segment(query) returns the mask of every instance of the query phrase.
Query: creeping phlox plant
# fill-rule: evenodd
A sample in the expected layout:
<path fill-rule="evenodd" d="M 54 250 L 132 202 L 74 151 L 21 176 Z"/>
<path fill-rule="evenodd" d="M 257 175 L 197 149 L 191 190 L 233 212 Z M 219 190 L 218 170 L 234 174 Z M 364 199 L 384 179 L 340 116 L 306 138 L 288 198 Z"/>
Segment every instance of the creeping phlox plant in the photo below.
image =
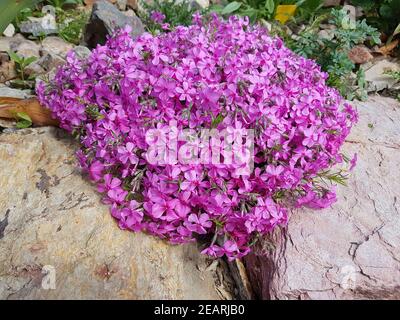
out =
<path fill-rule="evenodd" d="M 60 121 L 62 127 L 78 136 L 82 146 L 77 153 L 78 160 L 104 195 L 104 202 L 110 204 L 112 216 L 118 220 L 120 228 L 135 231 L 145 231 L 174 243 L 184 243 L 200 238 L 210 245 L 201 252 L 214 257 L 227 256 L 230 260 L 246 255 L 257 240 L 275 227 L 287 223 L 288 206 L 327 207 L 337 199 L 330 180 L 340 182 L 343 173 L 330 173 L 329 168 L 348 160 L 339 151 L 357 117 L 355 110 L 345 103 L 336 90 L 325 85 L 327 76 L 314 61 L 298 56 L 285 47 L 280 39 L 270 37 L 263 27 L 250 24 L 246 18 L 230 17 L 227 22 L 215 16 L 204 19 L 196 13 L 190 27 L 179 26 L 170 32 L 154 36 L 146 32 L 134 41 L 129 35 L 129 28 L 120 31 L 103 46 L 98 46 L 87 60 L 81 61 L 70 51 L 65 65 L 59 69 L 53 82 L 39 84 L 37 90 L 41 103 L 47 106 Z M 166 154 L 173 153 L 189 144 L 198 146 L 184 151 L 193 158 L 194 150 L 201 149 L 202 155 L 211 153 L 208 146 L 201 148 L 204 143 L 213 139 L 219 151 L 234 141 L 238 144 L 230 149 L 235 157 L 241 153 L 244 139 L 246 161 L 226 161 L 228 156 L 212 152 L 215 161 L 181 161 L 174 156 L 171 161 L 153 161 L 151 154 L 156 158 L 165 160 L 162 152 L 154 147 L 166 144 Z M 223 142 L 214 135 L 196 144 L 201 138 L 192 132 L 201 128 L 226 134 Z M 191 129 L 190 139 L 167 144 L 171 136 L 180 138 L 186 129 Z M 254 132 L 246 138 L 236 139 L 236 132 Z M 245 164 L 248 170 L 242 170 Z"/>

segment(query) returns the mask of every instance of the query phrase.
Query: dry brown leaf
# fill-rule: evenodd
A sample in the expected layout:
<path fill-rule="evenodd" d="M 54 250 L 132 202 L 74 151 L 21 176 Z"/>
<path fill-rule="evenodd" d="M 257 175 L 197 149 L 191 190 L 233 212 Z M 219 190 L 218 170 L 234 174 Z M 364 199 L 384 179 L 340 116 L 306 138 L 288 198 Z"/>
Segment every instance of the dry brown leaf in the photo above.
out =
<path fill-rule="evenodd" d="M 392 50 L 394 50 L 397 46 L 399 44 L 399 40 L 397 39 L 390 42 L 390 43 L 384 46 L 380 47 L 378 51 L 385 56 L 390 54 Z"/>
<path fill-rule="evenodd" d="M 58 126 L 59 122 L 51 117 L 51 112 L 47 109 L 40 105 L 39 101 L 35 98 L 23 99 L 4 97 L 0 97 L 0 118 L 14 119 L 17 112 L 23 112 L 27 114 L 31 119 L 33 124 L 40 126 Z"/>

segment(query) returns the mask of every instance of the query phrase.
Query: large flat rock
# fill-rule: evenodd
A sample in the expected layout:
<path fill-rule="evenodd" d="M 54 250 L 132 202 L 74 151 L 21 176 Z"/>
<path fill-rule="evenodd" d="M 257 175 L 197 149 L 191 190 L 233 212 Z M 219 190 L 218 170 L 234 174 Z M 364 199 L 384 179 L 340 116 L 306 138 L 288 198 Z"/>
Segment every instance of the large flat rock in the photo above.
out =
<path fill-rule="evenodd" d="M 99 195 L 94 186 L 85 179 L 76 167 L 74 153 L 77 146 L 59 130 L 54 128 L 28 129 L 0 135 L 0 299 L 188 299 L 210 299 L 231 298 L 231 282 L 223 262 L 213 263 L 200 254 L 196 244 L 173 246 L 146 234 L 121 231 L 113 220 L 106 205 L 101 204 Z"/>
<path fill-rule="evenodd" d="M 396 100 L 378 97 L 370 97 L 369 101 L 356 103 L 361 119 L 347 140 L 344 150 L 348 155 L 358 152 L 358 163 L 353 171 L 346 187 L 338 186 L 338 202 L 328 209 L 319 211 L 303 209 L 292 213 L 287 229 L 276 232 L 269 240 L 276 247 L 263 255 L 251 255 L 244 260 L 255 292 L 259 298 L 270 299 L 400 299 L 400 104 Z"/>

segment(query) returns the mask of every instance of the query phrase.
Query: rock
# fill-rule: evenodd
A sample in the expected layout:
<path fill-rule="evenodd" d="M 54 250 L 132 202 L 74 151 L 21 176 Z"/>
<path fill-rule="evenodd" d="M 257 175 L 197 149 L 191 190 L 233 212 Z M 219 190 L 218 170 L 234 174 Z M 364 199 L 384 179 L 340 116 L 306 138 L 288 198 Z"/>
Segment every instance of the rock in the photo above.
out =
<path fill-rule="evenodd" d="M 16 37 L 11 38 L 10 45 L 10 50 L 11 50 L 15 52 L 19 55 L 24 57 L 27 58 L 32 56 L 38 58 L 40 57 L 40 46 L 33 41 L 25 39 L 21 35 L 17 35 Z"/>
<path fill-rule="evenodd" d="M 50 54 L 54 54 L 60 56 L 61 58 L 65 58 L 68 52 L 72 49 L 73 49 L 74 45 L 65 41 L 61 38 L 54 36 L 49 36 L 51 37 L 46 37 L 42 42 L 42 47 L 41 49 L 42 55 Z"/>
<path fill-rule="evenodd" d="M 132 28 L 132 32 L 131 35 L 134 37 L 138 36 L 144 32 L 144 28 L 140 20 L 137 16 L 133 17 L 129 17 L 120 12 L 116 7 L 109 3 L 104 1 L 99 1 L 94 3 L 90 19 L 85 29 L 84 40 L 89 48 L 94 48 L 98 44 L 104 44 L 108 35 L 112 34 L 116 30 L 124 27 L 129 24 Z"/>
<path fill-rule="evenodd" d="M 15 28 L 13 24 L 11 23 L 10 23 L 3 32 L 3 35 L 6 37 L 13 37 L 15 33 Z"/>
<path fill-rule="evenodd" d="M 10 88 L 6 86 L 1 86 L 0 89 L 0 97 L 6 97 L 15 98 L 24 99 L 28 98 L 32 96 L 30 90 L 22 90 L 18 89 Z"/>
<path fill-rule="evenodd" d="M 65 62 L 66 61 L 59 56 L 54 54 L 46 54 L 40 58 L 38 62 L 40 63 L 40 64 L 47 72 L 51 70 L 64 64 Z"/>
<path fill-rule="evenodd" d="M 136 0 L 127 0 L 127 6 L 131 8 L 132 9 L 137 10 L 138 8 L 138 1 Z"/>
<path fill-rule="evenodd" d="M 357 11 L 355 6 L 349 5 L 344 5 L 342 9 L 346 11 L 350 19 L 350 21 L 352 21 L 354 22 L 353 26 L 354 30 L 356 28 L 355 23 L 357 15 Z"/>
<path fill-rule="evenodd" d="M 64 64 L 65 60 L 56 54 L 48 53 L 32 63 L 25 68 L 25 73 L 29 76 L 45 74 L 52 73 L 58 67 Z"/>
<path fill-rule="evenodd" d="M 356 64 L 362 64 L 372 60 L 374 58 L 373 57 L 369 50 L 366 46 L 362 45 L 358 45 L 354 47 L 349 51 L 348 56 L 351 61 Z"/>
<path fill-rule="evenodd" d="M 40 75 L 46 73 L 46 71 L 39 63 L 39 61 L 35 61 L 30 64 L 24 69 L 24 73 L 28 76 L 33 76 Z"/>
<path fill-rule="evenodd" d="M 16 121 L 13 119 L 6 119 L 0 118 L 0 133 L 9 131 L 13 131 L 14 130 L 16 125 Z"/>
<path fill-rule="evenodd" d="M 17 75 L 15 68 L 15 62 L 10 60 L 10 59 L 7 53 L 1 52 L 0 53 L 0 83 L 3 83 L 9 80 L 14 79 Z"/>
<path fill-rule="evenodd" d="M 75 46 L 73 50 L 78 58 L 82 59 L 86 59 L 91 53 L 91 52 L 87 47 L 81 46 Z"/>
<path fill-rule="evenodd" d="M 201 9 L 205 9 L 209 7 L 210 3 L 209 0 L 192 0 L 191 3 L 191 5 L 195 8 Z"/>
<path fill-rule="evenodd" d="M 87 8 L 88 6 L 89 8 L 92 7 L 95 2 L 99 1 L 101 0 L 84 0 L 84 2 Z M 109 2 L 114 4 L 118 1 L 116 0 L 106 0 Z"/>
<path fill-rule="evenodd" d="M 360 6 L 356 6 L 356 17 L 357 19 L 363 17 L 365 14 L 364 9 Z"/>
<path fill-rule="evenodd" d="M 10 50 L 10 42 L 11 42 L 10 38 L 4 37 L 0 37 L 0 52 L 6 52 Z"/>
<path fill-rule="evenodd" d="M 333 24 L 325 23 L 327 24 L 320 24 L 319 27 L 320 29 L 325 30 L 336 30 L 337 28 L 337 26 Z"/>
<path fill-rule="evenodd" d="M 53 78 L 54 69 L 64 64 L 67 53 L 71 50 L 75 50 L 73 45 L 64 41 L 64 40 L 58 37 L 51 36 L 46 38 L 42 41 L 41 53 L 43 55 L 37 60 L 32 63 L 26 67 L 25 72 L 28 76 L 37 75 L 47 74 L 51 73 L 50 78 Z M 90 53 L 89 49 L 81 47 L 74 52 L 80 52 L 80 54 L 84 55 L 83 51 L 86 49 Z"/>
<path fill-rule="evenodd" d="M 28 21 L 22 21 L 19 26 L 21 33 L 31 34 L 36 37 L 46 35 L 54 34 L 58 32 L 57 27 L 55 16 L 55 8 L 49 5 L 42 7 L 42 11 L 45 15 L 39 18 L 33 17 L 28 17 Z"/>
<path fill-rule="evenodd" d="M 367 90 L 369 92 L 376 91 L 380 91 L 384 89 L 391 88 L 398 81 L 389 75 L 385 74 L 388 71 L 400 71 L 400 66 L 398 62 L 387 59 L 380 59 L 382 60 L 373 61 L 373 64 L 369 64 L 362 66 L 365 71 L 365 79 L 368 83 Z"/>
<path fill-rule="evenodd" d="M 320 30 L 318 33 L 319 38 L 330 40 L 332 40 L 334 37 L 334 31 L 328 29 L 328 30 L 322 29 L 324 30 Z"/>
<path fill-rule="evenodd" d="M 136 15 L 134 11 L 135 10 L 129 9 L 128 10 L 123 12 L 126 16 L 131 17 L 137 16 Z"/>
<path fill-rule="evenodd" d="M 127 4 L 127 0 L 117 0 L 116 3 L 119 10 L 124 11 L 126 10 Z"/>
<path fill-rule="evenodd" d="M 7 170 L 2 170 L 0 177 L 0 254 L 0 299 L 212 299 L 231 298 L 230 278 L 224 262 L 218 260 L 216 264 L 199 253 L 196 244 L 174 246 L 148 235 L 120 230 L 110 214 L 108 207 L 100 202 L 100 196 L 93 185 L 87 181 L 76 167 L 74 152 L 78 146 L 60 129 L 53 128 L 22 129 L 14 133 L 0 134 L 0 163 L 7 164 Z"/>
<path fill-rule="evenodd" d="M 56 34 L 58 30 L 56 25 L 55 18 L 50 15 L 46 15 L 42 18 L 37 18 L 31 17 L 27 18 L 30 20 L 21 22 L 20 27 L 20 31 L 25 34 L 31 34 L 36 37 L 45 35 Z"/>
<path fill-rule="evenodd" d="M 292 213 L 287 228 L 274 233 L 270 240 L 275 247 L 263 256 L 253 254 L 245 259 L 248 274 L 257 296 L 264 299 L 400 299 L 400 293 L 400 199 L 399 195 L 400 185 L 400 104 L 395 99 L 376 97 L 370 97 L 369 102 L 357 102 L 360 120 L 347 140 L 344 152 L 349 155 L 358 152 L 358 163 L 348 181 L 348 187 L 338 186 L 338 201 L 331 208 L 320 211 L 303 209 Z M 265 240 L 263 244 L 267 252 L 272 243 Z"/>

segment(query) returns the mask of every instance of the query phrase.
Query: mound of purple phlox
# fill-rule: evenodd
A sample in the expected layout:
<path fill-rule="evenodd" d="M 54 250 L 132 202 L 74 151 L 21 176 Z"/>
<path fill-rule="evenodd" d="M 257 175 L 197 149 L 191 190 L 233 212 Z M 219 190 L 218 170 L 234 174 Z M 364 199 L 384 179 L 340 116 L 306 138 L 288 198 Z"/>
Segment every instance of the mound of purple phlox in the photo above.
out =
<path fill-rule="evenodd" d="M 88 171 L 122 229 L 147 232 L 176 244 L 188 242 L 199 237 L 210 245 L 202 252 L 215 257 L 226 255 L 230 259 L 245 256 L 259 238 L 276 227 L 287 223 L 289 206 L 327 207 L 336 200 L 335 194 L 328 184 L 321 182 L 321 174 L 344 160 L 340 148 L 357 118 L 356 112 L 341 98 L 336 90 L 327 86 L 325 82 L 327 76 L 314 61 L 298 56 L 284 46 L 281 39 L 271 37 L 263 27 L 249 24 L 246 18 L 231 17 L 227 22 L 214 16 L 206 20 L 195 14 L 193 25 L 155 36 L 147 33 L 134 40 L 129 35 L 129 29 L 121 30 L 103 46 L 98 46 L 87 60 L 80 60 L 71 52 L 51 83 L 42 83 L 36 88 L 41 103 L 49 108 L 65 129 L 79 137 L 81 147 L 77 154 L 81 166 Z M 239 173 L 244 163 L 190 163 L 156 164 L 149 160 L 147 150 L 156 143 L 157 136 L 147 136 L 148 131 L 159 132 L 170 130 L 172 122 L 178 131 L 207 129 L 226 130 L 228 136 L 236 130 L 252 130 L 254 134 L 253 154 L 254 168 L 247 174 Z"/>

